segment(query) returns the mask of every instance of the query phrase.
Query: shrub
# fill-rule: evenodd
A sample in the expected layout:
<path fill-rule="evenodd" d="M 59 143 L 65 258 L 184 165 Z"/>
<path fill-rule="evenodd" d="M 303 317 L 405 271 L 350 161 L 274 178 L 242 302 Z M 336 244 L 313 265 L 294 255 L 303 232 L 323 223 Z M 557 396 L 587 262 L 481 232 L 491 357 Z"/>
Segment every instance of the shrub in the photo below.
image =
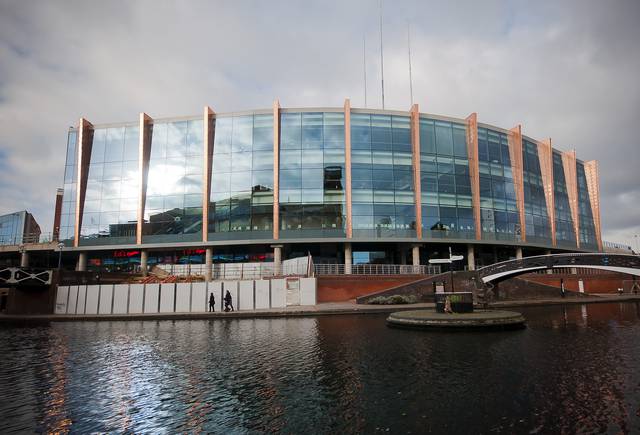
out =
<path fill-rule="evenodd" d="M 393 295 L 389 296 L 380 296 L 370 299 L 367 304 L 385 305 L 408 304 L 413 304 L 418 302 L 418 297 L 411 295 Z"/>

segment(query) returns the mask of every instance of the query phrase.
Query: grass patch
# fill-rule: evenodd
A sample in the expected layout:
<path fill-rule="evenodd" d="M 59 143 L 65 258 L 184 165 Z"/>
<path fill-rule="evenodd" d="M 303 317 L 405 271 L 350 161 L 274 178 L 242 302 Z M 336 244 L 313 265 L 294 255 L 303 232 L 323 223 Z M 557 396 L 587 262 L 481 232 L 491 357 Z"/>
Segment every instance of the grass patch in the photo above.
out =
<path fill-rule="evenodd" d="M 411 295 L 392 295 L 390 296 L 380 296 L 373 298 L 368 301 L 368 304 L 383 305 L 411 304 L 417 303 L 419 299 L 415 296 Z"/>

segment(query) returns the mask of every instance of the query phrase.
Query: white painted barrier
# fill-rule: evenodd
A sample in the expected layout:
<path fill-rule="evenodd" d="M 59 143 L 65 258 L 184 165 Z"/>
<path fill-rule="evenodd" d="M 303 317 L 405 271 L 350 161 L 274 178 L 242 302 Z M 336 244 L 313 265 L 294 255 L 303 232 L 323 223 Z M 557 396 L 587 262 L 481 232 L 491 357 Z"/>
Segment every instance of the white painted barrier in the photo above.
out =
<path fill-rule="evenodd" d="M 119 284 L 113 286 L 113 314 L 125 314 L 128 312 L 129 284 Z"/>
<path fill-rule="evenodd" d="M 128 314 L 138 314 L 143 313 L 144 289 L 144 284 L 131 284 L 129 287 L 129 295 Z"/>
<path fill-rule="evenodd" d="M 245 280 L 243 281 L 239 281 L 239 285 L 237 309 L 240 310 L 254 310 L 254 280 Z"/>
<path fill-rule="evenodd" d="M 78 286 L 70 286 L 69 289 L 69 294 L 67 308 L 67 314 L 75 314 L 76 307 L 77 303 L 78 290 Z"/>
<path fill-rule="evenodd" d="M 190 312 L 191 298 L 191 283 L 176 283 L 176 293 L 175 312 Z"/>
<path fill-rule="evenodd" d="M 113 285 L 101 285 L 100 288 L 99 309 L 98 314 L 111 314 L 112 310 L 113 294 Z"/>
<path fill-rule="evenodd" d="M 208 298 L 207 287 L 207 282 L 192 282 L 191 299 L 191 312 L 203 312 L 207 311 Z M 217 294 L 215 299 L 218 300 Z"/>
<path fill-rule="evenodd" d="M 294 302 L 301 305 L 315 305 L 317 301 L 317 280 L 313 278 L 297 278 L 288 284 L 294 284 L 288 290 L 287 279 L 257 280 L 196 282 L 190 283 L 138 284 L 115 284 L 68 286 L 59 286 L 57 291 L 55 314 L 101 315 L 118 314 L 207 312 L 209 297 L 213 292 L 216 302 L 216 311 L 221 311 L 224 304 L 224 296 L 227 290 L 231 294 L 233 306 L 237 310 L 247 311 L 256 309 L 283 308 Z M 288 294 L 295 290 L 299 295 Z"/>
<path fill-rule="evenodd" d="M 85 314 L 98 314 L 98 305 L 100 285 L 88 285 L 87 288 L 86 297 Z"/>
<path fill-rule="evenodd" d="M 159 290 L 160 284 L 145 284 L 144 309 L 144 313 L 158 313 L 159 301 Z"/>
<path fill-rule="evenodd" d="M 58 286 L 56 297 L 56 305 L 54 310 L 55 314 L 66 314 L 67 310 L 67 303 L 69 292 L 69 286 Z"/>
<path fill-rule="evenodd" d="M 238 308 L 237 301 L 238 303 L 238 281 L 223 281 L 223 286 L 224 294 L 225 296 L 228 290 L 231 295 L 232 299 L 232 305 L 236 311 Z"/>
<path fill-rule="evenodd" d="M 270 308 L 270 280 L 255 280 L 255 309 L 266 309 Z"/>
<path fill-rule="evenodd" d="M 300 278 L 300 305 L 316 305 L 317 295 L 317 278 Z"/>
<path fill-rule="evenodd" d="M 286 307 L 286 279 L 271 279 L 271 308 L 282 308 Z"/>
<path fill-rule="evenodd" d="M 84 314 L 85 312 L 86 296 L 86 285 L 83 285 L 78 287 L 78 294 L 75 314 Z"/>
<path fill-rule="evenodd" d="M 159 313 L 170 313 L 174 312 L 175 288 L 175 283 L 162 283 L 160 289 L 160 304 Z"/>

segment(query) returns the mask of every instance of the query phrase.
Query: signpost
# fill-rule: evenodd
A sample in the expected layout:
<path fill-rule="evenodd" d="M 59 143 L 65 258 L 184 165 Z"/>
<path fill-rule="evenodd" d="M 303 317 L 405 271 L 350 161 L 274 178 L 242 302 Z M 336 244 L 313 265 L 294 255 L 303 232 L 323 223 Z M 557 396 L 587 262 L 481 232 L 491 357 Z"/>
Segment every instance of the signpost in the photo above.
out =
<path fill-rule="evenodd" d="M 463 255 L 452 255 L 451 247 L 449 247 L 449 258 L 437 259 L 430 259 L 429 262 L 431 264 L 449 264 L 450 277 L 451 281 L 451 292 L 454 292 L 454 288 L 453 273 L 452 264 L 454 261 L 458 261 L 463 260 Z"/>

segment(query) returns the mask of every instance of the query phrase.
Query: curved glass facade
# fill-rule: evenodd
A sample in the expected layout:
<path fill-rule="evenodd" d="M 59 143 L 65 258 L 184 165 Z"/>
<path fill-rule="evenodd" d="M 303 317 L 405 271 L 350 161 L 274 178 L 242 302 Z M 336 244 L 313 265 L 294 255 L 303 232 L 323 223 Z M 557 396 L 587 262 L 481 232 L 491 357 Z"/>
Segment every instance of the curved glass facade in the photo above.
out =
<path fill-rule="evenodd" d="M 214 114 L 170 120 L 150 120 L 138 123 L 91 127 L 84 155 L 78 158 L 78 129 L 69 130 L 61 223 L 61 238 L 71 241 L 75 232 L 76 190 L 80 193 L 81 221 L 79 245 L 135 245 L 139 235 L 143 244 L 216 242 L 271 243 L 322 238 L 355 242 L 460 241 L 482 243 L 529 244 L 542 247 L 553 247 L 545 185 L 552 181 L 557 248 L 575 249 L 577 244 L 567 185 L 577 186 L 578 239 L 582 249 L 597 250 L 598 240 L 594 218 L 592 178 L 581 161 L 576 161 L 576 171 L 568 170 L 576 180 L 566 180 L 562 153 L 528 138 L 522 138 L 522 177 L 511 153 L 520 149 L 519 134 L 472 121 L 420 114 L 412 122 L 411 113 L 352 109 L 347 118 L 343 109 L 283 109 L 235 114 Z M 207 214 L 207 232 L 203 235 L 203 216 Z M 564 165 L 576 160 L 566 154 Z M 79 165 L 84 179 L 77 181 Z M 414 124 L 419 130 L 412 135 Z M 203 214 L 203 203 L 209 205 Z"/>
<path fill-rule="evenodd" d="M 547 245 L 551 243 L 551 231 L 546 202 L 537 144 L 527 139 L 523 139 L 523 178 L 525 223 L 526 237 L 527 241 L 534 242 Z"/>
<path fill-rule="evenodd" d="M 281 127 L 279 187 L 280 238 L 314 237 L 345 237 L 345 197 L 344 112 L 287 112 L 281 114 Z"/>
<path fill-rule="evenodd" d="M 478 153 L 480 181 L 480 199 L 482 238 L 489 240 L 507 240 L 512 241 L 519 240 L 520 227 L 512 169 L 509 152 L 507 134 L 497 131 L 484 128 L 478 128 Z"/>
<path fill-rule="evenodd" d="M 169 122 L 157 122 L 153 123 L 144 214 L 143 235 L 145 241 L 150 242 L 181 241 L 201 240 L 202 225 L 203 163 L 203 121 L 199 119 Z"/>
<path fill-rule="evenodd" d="M 354 238 L 415 237 L 416 232 L 410 127 L 409 117 L 401 116 L 354 113 L 351 117 L 352 204 L 353 234 Z"/>
<path fill-rule="evenodd" d="M 420 168 L 423 238 L 475 238 L 475 224 L 473 216 L 470 174 L 467 152 L 465 124 L 463 124 L 420 118 Z"/>
<path fill-rule="evenodd" d="M 95 128 L 89 163 L 88 180 L 87 180 L 81 230 L 81 245 L 124 243 L 135 243 L 138 197 L 139 126 L 125 126 L 109 128 Z"/>
<path fill-rule="evenodd" d="M 213 153 L 211 191 L 209 201 L 209 240 L 271 238 L 273 225 L 273 191 L 274 187 L 273 164 L 273 115 L 248 115 L 246 116 L 223 116 L 215 119 L 215 135 Z"/>

